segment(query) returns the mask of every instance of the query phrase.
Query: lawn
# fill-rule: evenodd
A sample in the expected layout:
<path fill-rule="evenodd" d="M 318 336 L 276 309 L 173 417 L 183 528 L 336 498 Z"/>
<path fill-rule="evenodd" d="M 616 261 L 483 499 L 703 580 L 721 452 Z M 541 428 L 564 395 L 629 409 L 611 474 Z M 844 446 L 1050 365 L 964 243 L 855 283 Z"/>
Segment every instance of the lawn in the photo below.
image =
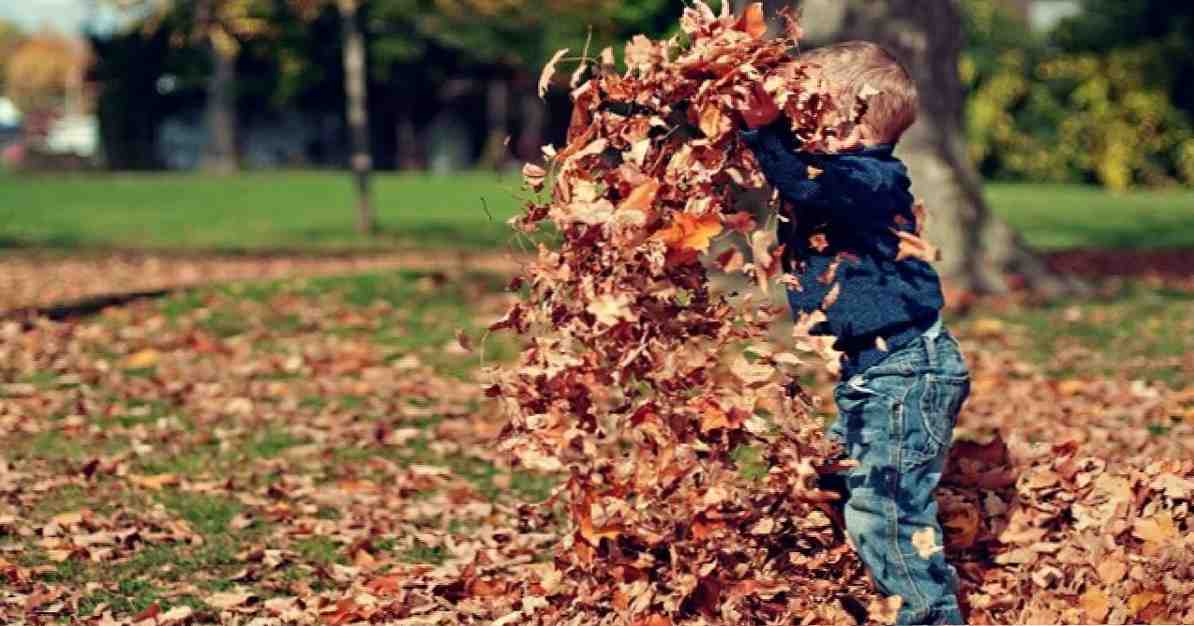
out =
<path fill-rule="evenodd" d="M 402 247 L 493 247 L 508 244 L 511 234 L 503 222 L 520 209 L 518 176 L 475 172 L 449 176 L 383 174 L 376 177 L 376 203 L 383 234 L 368 240 L 353 233 L 354 206 L 349 177 L 332 172 L 249 173 L 227 179 L 175 174 L 74 175 L 65 177 L 0 175 L 0 247 L 105 248 L 226 251 L 357 250 Z M 1048 249 L 1080 247 L 1194 247 L 1194 191 L 1150 191 L 1113 195 L 1098 189 L 1078 186 L 992 184 L 987 191 L 994 209 L 1022 231 L 1031 243 Z"/>
<path fill-rule="evenodd" d="M 382 233 L 374 239 L 365 239 L 354 233 L 355 205 L 350 179 L 345 175 L 315 172 L 253 173 L 224 178 L 169 174 L 74 175 L 65 177 L 0 175 L 0 246 L 68 248 L 126 248 L 167 250 L 242 251 L 355 250 L 402 247 L 495 247 L 508 240 L 510 231 L 503 222 L 517 211 L 518 177 L 483 173 L 468 173 L 446 177 L 401 175 L 382 175 L 375 177 L 375 201 Z"/>
<path fill-rule="evenodd" d="M 987 188 L 987 196 L 994 210 L 1025 235 L 1030 244 L 1042 249 L 1089 248 L 1194 248 L 1194 190 L 1155 190 L 1113 194 L 1094 187 L 1066 185 L 991 184 Z"/>

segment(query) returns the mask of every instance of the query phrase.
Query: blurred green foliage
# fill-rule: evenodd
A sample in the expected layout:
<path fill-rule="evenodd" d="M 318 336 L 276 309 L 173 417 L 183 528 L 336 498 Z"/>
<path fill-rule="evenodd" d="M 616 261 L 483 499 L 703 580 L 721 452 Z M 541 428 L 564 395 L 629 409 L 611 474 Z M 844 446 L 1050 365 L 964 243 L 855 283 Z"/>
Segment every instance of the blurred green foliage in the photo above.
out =
<path fill-rule="evenodd" d="M 972 91 L 967 110 L 971 154 L 984 174 L 995 179 L 1061 182 L 1095 182 L 1114 190 L 1179 183 L 1194 184 L 1194 127 L 1191 123 L 1191 83 L 1194 78 L 1194 45 L 1189 34 L 1194 31 L 1194 5 L 1150 0 L 1087 0 L 1081 13 L 1062 21 L 1051 33 L 1036 34 L 1007 12 L 997 0 L 967 0 L 966 27 L 971 41 L 961 64 L 962 79 Z"/>

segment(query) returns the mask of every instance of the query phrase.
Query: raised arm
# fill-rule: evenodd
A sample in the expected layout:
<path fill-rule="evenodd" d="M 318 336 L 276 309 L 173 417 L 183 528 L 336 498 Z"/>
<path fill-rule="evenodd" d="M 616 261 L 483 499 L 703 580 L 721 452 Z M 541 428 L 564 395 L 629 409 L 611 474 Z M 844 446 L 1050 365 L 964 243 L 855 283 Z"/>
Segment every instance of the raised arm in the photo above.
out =
<path fill-rule="evenodd" d="M 774 124 L 757 129 L 741 132 L 742 139 L 752 150 L 766 178 L 779 192 L 784 198 L 801 206 L 827 209 L 825 187 L 819 176 L 815 177 L 810 176 L 811 155 L 798 153 L 793 150 L 790 139 L 784 130 Z"/>

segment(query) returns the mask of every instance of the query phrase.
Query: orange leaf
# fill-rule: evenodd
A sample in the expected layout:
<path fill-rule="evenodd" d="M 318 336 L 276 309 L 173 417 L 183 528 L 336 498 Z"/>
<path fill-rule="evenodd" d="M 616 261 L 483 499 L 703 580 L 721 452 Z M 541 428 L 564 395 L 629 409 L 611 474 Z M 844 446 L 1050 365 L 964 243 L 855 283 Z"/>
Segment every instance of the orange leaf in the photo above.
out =
<path fill-rule="evenodd" d="M 1090 587 L 1079 599 L 1081 606 L 1085 612 L 1088 619 L 1094 623 L 1101 623 L 1106 616 L 1110 608 L 1110 599 L 1104 592 L 1096 588 Z"/>
<path fill-rule="evenodd" d="M 1150 518 L 1137 519 L 1133 527 L 1133 535 L 1144 542 L 1143 552 L 1147 555 L 1156 553 L 1164 546 L 1178 539 L 1178 530 L 1170 513 L 1162 512 Z"/>
<path fill-rule="evenodd" d="M 745 32 L 753 38 L 758 39 L 764 36 L 767 30 L 767 26 L 762 3 L 757 2 L 748 5 L 737 25 L 737 29 Z"/>
<path fill-rule="evenodd" d="M 781 112 L 775 103 L 773 97 L 757 82 L 752 85 L 752 93 L 744 102 L 744 108 L 738 108 L 749 128 L 757 128 L 771 124 L 780 116 Z"/>
<path fill-rule="evenodd" d="M 160 490 L 166 486 L 175 485 L 179 483 L 179 477 L 173 474 L 161 474 L 157 475 L 129 475 L 128 481 L 140 487 L 153 490 Z"/>
<path fill-rule="evenodd" d="M 122 365 L 126 369 L 141 369 L 151 367 L 157 364 L 160 358 L 160 354 L 155 350 L 151 348 L 147 348 L 127 356 Z"/>
<path fill-rule="evenodd" d="M 1131 615 L 1135 615 L 1150 605 L 1165 598 L 1163 594 L 1155 591 L 1144 591 L 1131 596 L 1128 601 L 1128 608 Z"/>
<path fill-rule="evenodd" d="M 671 248 L 679 250 L 691 250 L 703 252 L 707 251 L 713 237 L 721 233 L 723 229 L 719 216 L 715 214 L 708 214 L 701 216 L 695 216 L 685 213 L 680 213 L 669 227 L 662 229 L 653 235 L 652 239 L 661 240 Z"/>
<path fill-rule="evenodd" d="M 618 204 L 617 209 L 620 210 L 632 209 L 641 211 L 647 213 L 650 209 L 660 188 L 660 182 L 656 179 L 652 178 L 632 189 L 630 193 Z"/>

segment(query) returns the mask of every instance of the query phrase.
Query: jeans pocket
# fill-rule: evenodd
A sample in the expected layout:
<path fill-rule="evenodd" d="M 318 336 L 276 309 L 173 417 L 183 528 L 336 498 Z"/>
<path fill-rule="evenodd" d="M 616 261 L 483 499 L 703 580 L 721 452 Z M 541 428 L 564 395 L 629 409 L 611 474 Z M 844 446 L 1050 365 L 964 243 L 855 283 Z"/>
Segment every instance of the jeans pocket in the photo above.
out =
<path fill-rule="evenodd" d="M 910 468 L 942 458 L 951 444 L 958 413 L 969 392 L 970 382 L 968 377 L 933 374 L 923 374 L 904 408 L 904 460 Z"/>
<path fill-rule="evenodd" d="M 950 445 L 958 414 L 962 405 L 969 394 L 970 382 L 968 377 L 925 374 L 925 390 L 921 396 L 920 411 L 926 433 L 933 443 L 940 448 L 946 448 Z"/>

